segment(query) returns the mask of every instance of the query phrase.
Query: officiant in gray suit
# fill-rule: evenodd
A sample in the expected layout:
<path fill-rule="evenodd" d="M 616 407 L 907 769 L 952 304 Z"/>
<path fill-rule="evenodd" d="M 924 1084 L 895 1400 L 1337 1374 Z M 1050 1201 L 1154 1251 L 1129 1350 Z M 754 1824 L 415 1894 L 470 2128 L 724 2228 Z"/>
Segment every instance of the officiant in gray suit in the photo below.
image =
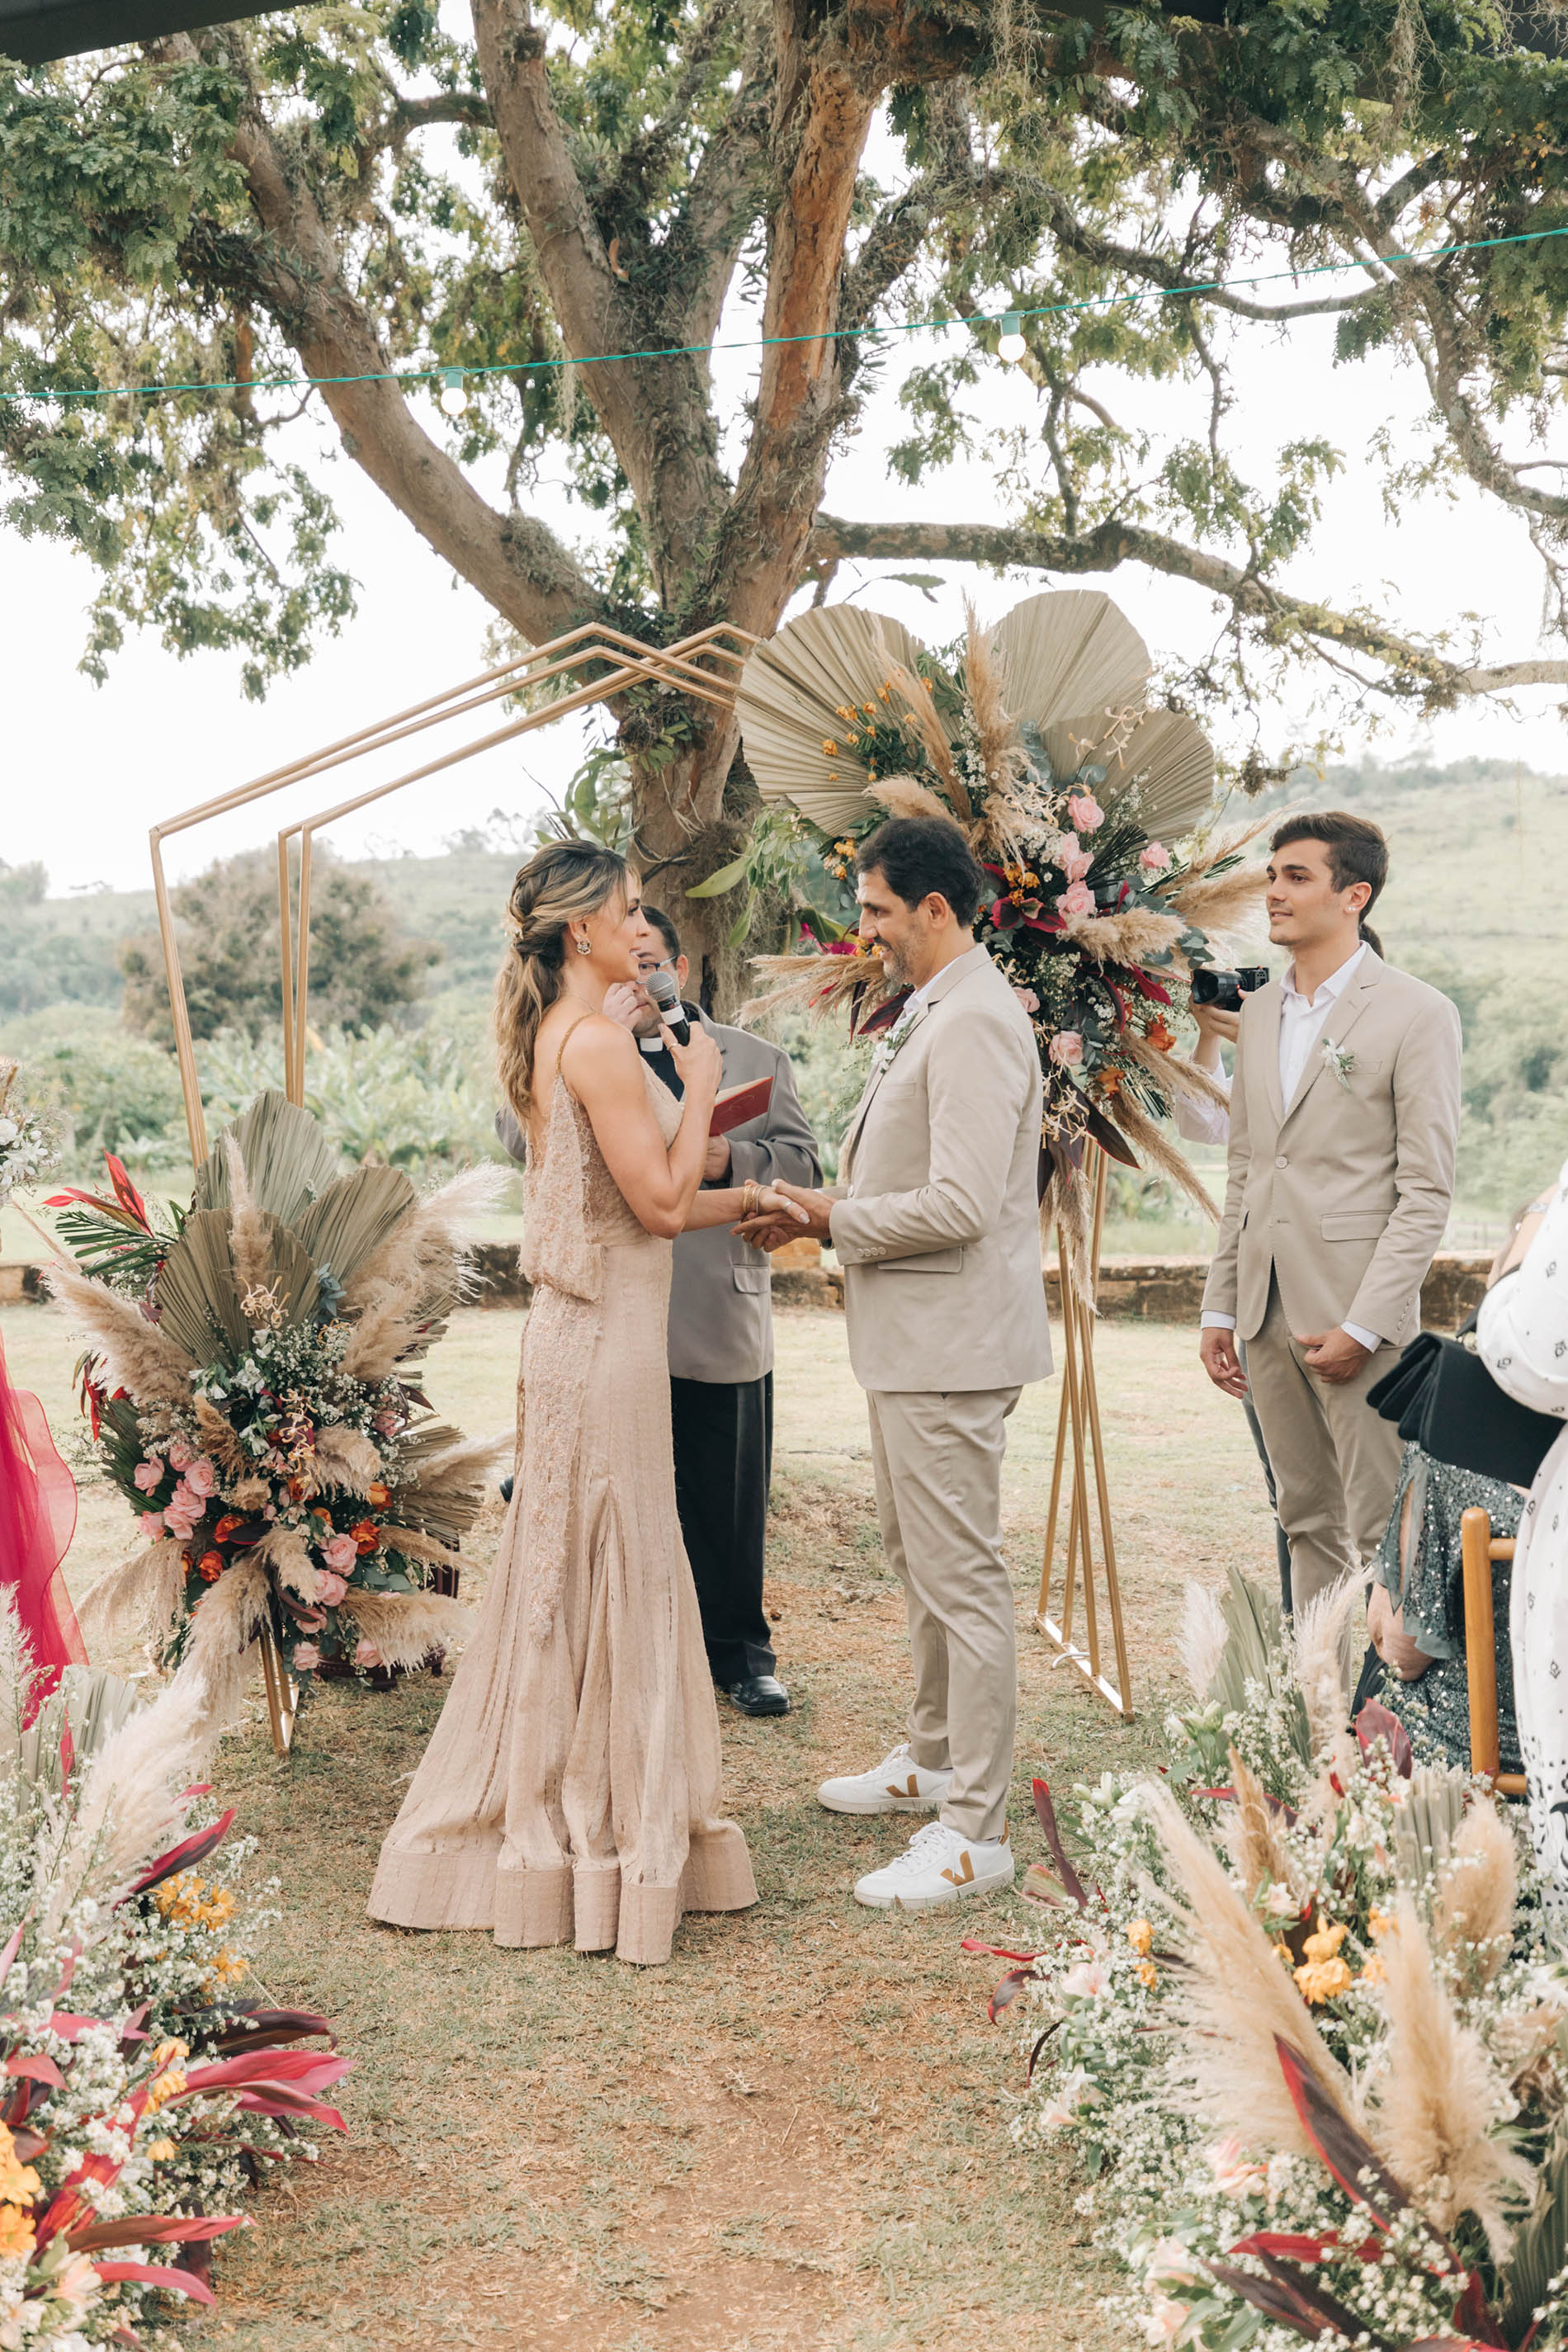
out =
<path fill-rule="evenodd" d="M 771 1475 L 773 1346 L 770 1265 L 745 1242 L 721 1226 L 675 1238 L 668 1326 L 672 1432 L 678 1510 L 698 1596 L 712 1678 L 740 1711 L 750 1716 L 781 1716 L 788 1711 L 763 1602 L 765 1526 Z M 685 1004 L 686 1015 L 719 1042 L 723 1058 L 722 1089 L 769 1077 L 773 1088 L 763 1114 L 710 1141 L 703 1181 L 708 1184 L 775 1183 L 782 1178 L 811 1189 L 821 1181 L 816 1143 L 800 1106 L 788 1055 L 782 1048 L 737 1028 L 714 1023 L 695 1004 Z M 654 1071 L 679 1098 L 683 1089 L 653 1009 L 629 990 L 611 992 L 604 1010 L 631 1025 Z M 641 911 L 658 938 L 641 961 L 645 972 L 663 965 L 684 998 L 689 971 L 672 921 L 645 900 Z M 513 1159 L 524 1159 L 523 1139 L 509 1108 L 496 1118 L 497 1134 Z"/>

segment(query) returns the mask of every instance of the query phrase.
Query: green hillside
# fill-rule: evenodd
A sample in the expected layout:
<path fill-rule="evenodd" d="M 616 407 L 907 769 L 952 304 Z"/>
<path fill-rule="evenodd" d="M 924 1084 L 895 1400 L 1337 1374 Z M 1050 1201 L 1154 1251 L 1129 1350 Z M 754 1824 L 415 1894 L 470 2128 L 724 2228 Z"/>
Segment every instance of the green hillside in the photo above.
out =
<path fill-rule="evenodd" d="M 1390 955 L 1452 996 L 1466 1029 L 1466 1118 L 1461 1150 L 1460 1202 L 1476 1239 L 1568 1156 L 1568 1029 L 1560 1006 L 1565 957 L 1561 876 L 1568 869 L 1568 779 L 1543 777 L 1505 762 L 1473 762 L 1445 770 L 1367 766 L 1297 774 L 1279 805 L 1352 805 L 1384 824 L 1393 846 L 1393 879 L 1375 917 Z M 489 986 L 504 939 L 500 917 L 518 855 L 474 847 L 471 837 L 445 856 L 365 861 L 349 869 L 378 879 L 407 934 L 438 942 L 443 953 L 405 1037 L 329 1041 L 321 1072 L 324 1113 L 342 1128 L 345 1148 L 377 1149 L 416 1165 L 423 1146 L 434 1160 L 483 1147 L 491 1087 L 487 1037 Z M 152 1171 L 178 1165 L 182 1126 L 173 1058 L 120 1027 L 119 943 L 153 927 L 151 891 L 48 898 L 37 869 L 0 870 L 0 1046 L 49 1073 L 50 1089 L 74 1117 L 79 1158 L 107 1140 Z M 273 1072 L 275 1050 L 203 1045 L 204 1084 L 216 1107 Z M 1171 1214 L 1163 1192 L 1126 1185 L 1119 1207 L 1120 1241 L 1139 1245 L 1127 1222 L 1140 1207 L 1160 1223 L 1142 1236 L 1144 1246 L 1203 1246 L 1203 1231 Z M 826 1118 L 839 1087 L 835 1041 L 824 1038 L 805 1050 L 803 1077 L 815 1109 Z"/>

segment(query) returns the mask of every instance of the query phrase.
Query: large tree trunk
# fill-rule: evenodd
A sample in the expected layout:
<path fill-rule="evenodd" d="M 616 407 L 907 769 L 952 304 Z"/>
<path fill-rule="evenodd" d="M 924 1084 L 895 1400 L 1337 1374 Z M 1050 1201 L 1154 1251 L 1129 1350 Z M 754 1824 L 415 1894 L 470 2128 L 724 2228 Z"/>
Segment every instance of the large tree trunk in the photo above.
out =
<path fill-rule="evenodd" d="M 731 946 L 728 938 L 744 904 L 743 892 L 731 892 L 718 899 L 688 898 L 688 890 L 740 854 L 756 803 L 736 760 L 739 738 L 736 724 L 713 709 L 700 740 L 670 764 L 657 766 L 631 753 L 635 826 L 632 857 L 643 877 L 646 898 L 674 920 L 691 968 L 690 991 L 716 1018 L 729 1018 L 751 992 L 749 961 L 754 943 L 743 939 Z"/>

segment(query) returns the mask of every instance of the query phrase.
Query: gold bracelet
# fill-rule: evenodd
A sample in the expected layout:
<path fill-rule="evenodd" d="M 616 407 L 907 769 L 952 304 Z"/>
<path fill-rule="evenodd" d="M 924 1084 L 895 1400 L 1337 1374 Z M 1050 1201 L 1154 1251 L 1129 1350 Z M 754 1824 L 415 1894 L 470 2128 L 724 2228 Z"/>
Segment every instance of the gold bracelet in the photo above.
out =
<path fill-rule="evenodd" d="M 746 1180 L 742 1189 L 742 1221 L 749 1221 L 756 1217 L 760 1211 L 762 1187 L 756 1179 Z"/>

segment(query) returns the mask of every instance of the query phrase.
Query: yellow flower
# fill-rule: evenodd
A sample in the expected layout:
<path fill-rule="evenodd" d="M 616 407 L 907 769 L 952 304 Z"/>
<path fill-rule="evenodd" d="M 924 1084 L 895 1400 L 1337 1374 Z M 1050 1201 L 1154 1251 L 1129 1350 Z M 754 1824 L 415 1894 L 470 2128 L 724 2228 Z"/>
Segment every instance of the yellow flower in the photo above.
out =
<path fill-rule="evenodd" d="M 34 2251 L 35 2238 L 30 2215 L 19 2206 L 0 2202 L 0 2260 L 9 2261 L 27 2256 Z"/>
<path fill-rule="evenodd" d="M 178 2039 L 170 2039 L 157 2045 L 152 2055 L 152 2062 L 154 2069 L 161 2069 L 189 2055 L 189 2045 Z"/>
<path fill-rule="evenodd" d="M 1140 1962 L 1137 1973 L 1140 1981 L 1147 1990 L 1154 1990 L 1158 1981 L 1158 1971 L 1152 1960 L 1145 1958 Z"/>
<path fill-rule="evenodd" d="M 0 2200 L 16 2205 L 26 2204 L 42 2192 L 39 2176 L 32 2167 L 21 2164 L 16 2157 L 14 2137 L 6 2126 L 0 2124 Z"/>
<path fill-rule="evenodd" d="M 164 2162 L 172 2159 L 176 2154 L 176 2143 L 166 2137 L 161 2137 L 149 2143 L 142 2152 L 153 2162 Z"/>
<path fill-rule="evenodd" d="M 1374 1952 L 1368 1959 L 1362 1969 L 1359 1981 L 1367 1984 L 1376 1984 L 1384 1981 L 1386 1974 L 1385 1963 L 1381 1953 Z"/>
<path fill-rule="evenodd" d="M 1344 1924 L 1328 1927 L 1323 1913 L 1320 1910 L 1317 1932 L 1305 1939 L 1304 1949 L 1308 1962 L 1318 1963 L 1328 1962 L 1336 1957 L 1348 1931 Z"/>
<path fill-rule="evenodd" d="M 1374 1943 L 1380 1942 L 1394 1927 L 1394 1921 L 1374 1906 L 1369 1913 L 1368 1931 Z"/>
<path fill-rule="evenodd" d="M 1306 1962 L 1293 1971 L 1295 1981 L 1304 2000 L 1310 2005 L 1316 2005 L 1337 1997 L 1348 1990 L 1352 1980 L 1348 1964 L 1337 1958 Z"/>
<path fill-rule="evenodd" d="M 832 739 L 824 739 L 822 747 L 824 754 L 830 757 L 837 756 L 838 749 L 837 742 Z"/>
<path fill-rule="evenodd" d="M 1152 1934 L 1151 1923 L 1145 1918 L 1140 1917 L 1130 1923 L 1126 1931 L 1128 1944 L 1135 1954 L 1146 1958 L 1152 1950 Z"/>

